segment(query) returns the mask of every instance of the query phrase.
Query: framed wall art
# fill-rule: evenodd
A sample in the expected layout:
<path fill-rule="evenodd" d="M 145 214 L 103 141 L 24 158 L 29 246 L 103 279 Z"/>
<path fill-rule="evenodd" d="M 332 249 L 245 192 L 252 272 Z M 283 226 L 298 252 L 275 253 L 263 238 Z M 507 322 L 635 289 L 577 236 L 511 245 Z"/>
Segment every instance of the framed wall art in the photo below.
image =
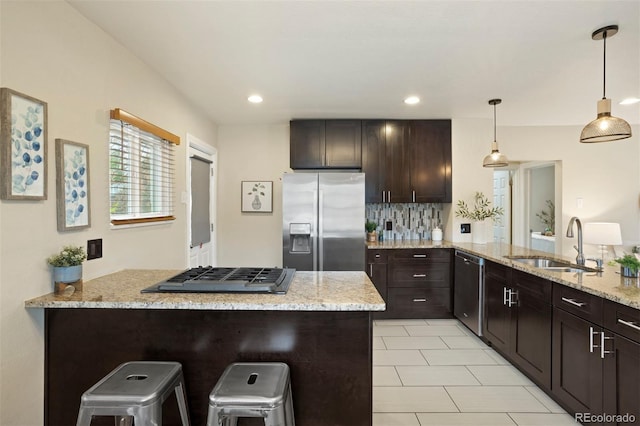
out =
<path fill-rule="evenodd" d="M 273 181 L 241 181 L 241 212 L 257 212 L 261 213 L 266 212 L 272 212 L 273 190 Z"/>
<path fill-rule="evenodd" d="M 84 144 L 56 138 L 56 191 L 57 213 L 57 225 L 58 231 L 66 231 L 82 229 L 90 227 L 90 205 L 89 200 L 90 196 L 89 183 L 89 146 Z"/>
<path fill-rule="evenodd" d="M 10 200 L 47 200 L 47 103 L 29 96 L 7 88 L 0 88 L 0 198 Z"/>

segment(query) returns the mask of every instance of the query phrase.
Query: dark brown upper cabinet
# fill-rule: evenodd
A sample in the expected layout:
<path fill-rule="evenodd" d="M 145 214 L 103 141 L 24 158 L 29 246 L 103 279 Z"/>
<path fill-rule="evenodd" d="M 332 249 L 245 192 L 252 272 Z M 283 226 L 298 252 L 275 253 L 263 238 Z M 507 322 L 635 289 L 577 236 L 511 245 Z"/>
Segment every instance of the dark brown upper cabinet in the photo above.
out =
<path fill-rule="evenodd" d="M 362 171 L 366 173 L 366 202 L 372 203 L 389 202 L 399 203 L 404 202 L 451 202 L 451 120 L 369 120 L 363 121 L 362 152 Z"/>
<path fill-rule="evenodd" d="M 291 120 L 290 125 L 290 168 L 295 169 L 320 169 L 324 168 L 339 169 L 361 169 L 362 163 L 361 120 Z"/>

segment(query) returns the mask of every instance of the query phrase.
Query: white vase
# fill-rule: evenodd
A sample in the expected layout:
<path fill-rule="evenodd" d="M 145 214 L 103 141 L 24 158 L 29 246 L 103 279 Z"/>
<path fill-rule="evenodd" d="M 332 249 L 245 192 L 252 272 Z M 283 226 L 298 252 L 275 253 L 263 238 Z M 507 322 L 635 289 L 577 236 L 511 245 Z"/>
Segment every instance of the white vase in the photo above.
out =
<path fill-rule="evenodd" d="M 473 244 L 487 244 L 487 221 L 474 221 L 472 225 L 471 233 L 472 239 Z"/>

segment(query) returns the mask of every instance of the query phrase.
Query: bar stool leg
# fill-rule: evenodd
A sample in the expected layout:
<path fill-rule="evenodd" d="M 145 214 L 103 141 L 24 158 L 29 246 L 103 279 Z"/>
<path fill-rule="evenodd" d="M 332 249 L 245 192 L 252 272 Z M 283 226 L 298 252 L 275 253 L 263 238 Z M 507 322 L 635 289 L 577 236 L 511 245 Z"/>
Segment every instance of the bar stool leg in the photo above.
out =
<path fill-rule="evenodd" d="M 133 426 L 133 417 L 131 416 L 116 416 L 115 419 L 115 426 Z"/>
<path fill-rule="evenodd" d="M 186 398 L 182 379 L 175 388 L 176 398 L 178 403 L 180 415 L 182 422 L 183 426 L 189 426 L 190 424 L 188 411 L 186 402 Z"/>
<path fill-rule="evenodd" d="M 286 425 L 289 426 L 295 426 L 295 420 L 294 416 L 293 407 L 292 393 L 291 386 L 289 386 L 287 397 L 285 403 Z"/>

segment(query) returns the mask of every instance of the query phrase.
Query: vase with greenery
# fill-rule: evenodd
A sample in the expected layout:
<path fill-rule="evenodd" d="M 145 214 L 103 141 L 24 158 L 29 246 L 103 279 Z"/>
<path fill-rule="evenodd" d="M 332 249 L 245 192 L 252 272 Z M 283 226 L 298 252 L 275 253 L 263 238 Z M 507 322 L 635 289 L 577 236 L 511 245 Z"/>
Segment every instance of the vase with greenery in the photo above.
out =
<path fill-rule="evenodd" d="M 56 291 L 60 291 L 70 284 L 74 284 L 75 289 L 80 289 L 82 284 L 82 264 L 86 257 L 86 253 L 83 247 L 69 245 L 63 247 L 60 252 L 47 258 L 47 263 L 53 267 L 53 280 Z"/>
<path fill-rule="evenodd" d="M 376 236 L 376 232 L 377 226 L 376 222 L 366 220 L 365 225 L 365 229 L 367 233 L 367 240 L 370 242 L 374 242 L 377 240 Z"/>
<path fill-rule="evenodd" d="M 487 242 L 485 220 L 490 219 L 496 222 L 504 213 L 503 207 L 492 207 L 491 203 L 485 195 L 481 192 L 476 192 L 474 196 L 474 202 L 473 207 L 469 206 L 464 200 L 458 200 L 455 215 L 464 219 L 467 219 L 475 222 L 471 232 L 472 236 L 472 242 L 478 244 L 484 244 Z"/>
<path fill-rule="evenodd" d="M 546 200 L 548 211 L 544 209 L 539 213 L 536 213 L 536 218 L 537 216 L 545 227 L 543 235 L 547 236 L 551 236 L 555 235 L 555 206 L 552 200 Z"/>
<path fill-rule="evenodd" d="M 621 275 L 625 277 L 638 277 L 638 273 L 640 270 L 640 261 L 635 255 L 631 254 L 625 254 L 622 258 L 618 258 L 614 261 L 621 265 Z"/>

